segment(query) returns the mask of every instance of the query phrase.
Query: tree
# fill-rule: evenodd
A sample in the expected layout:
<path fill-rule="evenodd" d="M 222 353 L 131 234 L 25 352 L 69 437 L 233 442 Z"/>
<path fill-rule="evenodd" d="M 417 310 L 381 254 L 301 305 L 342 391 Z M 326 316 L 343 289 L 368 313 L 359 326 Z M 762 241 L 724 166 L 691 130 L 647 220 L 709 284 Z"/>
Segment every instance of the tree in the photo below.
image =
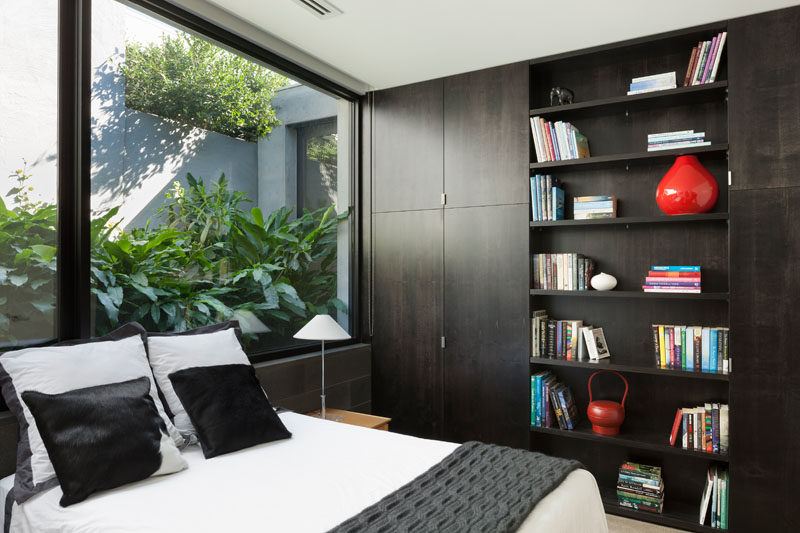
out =
<path fill-rule="evenodd" d="M 120 67 L 126 81 L 126 107 L 170 119 L 194 126 L 253 142 L 269 133 L 279 122 L 271 102 L 276 90 L 289 84 L 288 78 L 200 38 L 183 33 L 175 36 L 163 35 L 160 42 L 148 44 L 127 41 L 124 63 Z"/>

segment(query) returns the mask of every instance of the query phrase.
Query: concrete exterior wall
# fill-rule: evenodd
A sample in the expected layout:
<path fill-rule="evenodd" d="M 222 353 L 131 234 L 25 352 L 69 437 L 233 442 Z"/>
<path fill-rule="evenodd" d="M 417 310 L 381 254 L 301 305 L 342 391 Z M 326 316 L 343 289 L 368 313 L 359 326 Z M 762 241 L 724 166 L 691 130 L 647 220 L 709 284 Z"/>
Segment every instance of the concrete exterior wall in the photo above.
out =
<path fill-rule="evenodd" d="M 260 162 L 258 173 L 259 186 L 258 206 L 265 212 L 270 212 L 282 206 L 297 206 L 297 127 L 307 123 L 337 116 L 337 99 L 303 85 L 294 85 L 278 90 L 273 101 L 273 105 L 282 124 L 272 130 L 268 137 L 260 139 L 258 143 L 258 158 Z"/>

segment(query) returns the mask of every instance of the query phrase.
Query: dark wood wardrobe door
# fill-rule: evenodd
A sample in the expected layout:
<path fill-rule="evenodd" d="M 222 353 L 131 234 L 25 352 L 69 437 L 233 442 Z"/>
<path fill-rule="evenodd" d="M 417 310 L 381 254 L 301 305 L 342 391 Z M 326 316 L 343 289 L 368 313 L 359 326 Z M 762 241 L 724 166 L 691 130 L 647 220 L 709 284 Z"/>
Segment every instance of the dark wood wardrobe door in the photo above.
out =
<path fill-rule="evenodd" d="M 800 531 L 800 519 L 792 496 L 800 471 L 800 423 L 800 369 L 796 328 L 800 320 L 800 269 L 800 228 L 797 223 L 800 188 L 794 187 L 731 192 L 732 236 L 731 250 L 732 272 L 731 330 L 732 362 L 730 423 L 731 471 L 730 522 L 737 531 L 759 531 L 767 524 L 769 531 Z"/>
<path fill-rule="evenodd" d="M 732 20 L 729 25 L 729 104 L 730 108 L 729 139 L 731 152 L 732 190 L 800 185 L 797 174 L 800 169 L 800 6 L 775 11 Z"/>
<path fill-rule="evenodd" d="M 442 362 L 441 338 L 442 330 L 442 209 L 409 212 L 380 213 L 373 215 L 374 246 L 373 355 L 373 413 L 392 418 L 391 431 L 429 438 L 441 436 Z"/>
<path fill-rule="evenodd" d="M 440 79 L 376 92 L 374 96 L 374 122 L 373 141 L 374 174 L 373 178 L 374 212 L 440 208 L 443 189 L 443 154 L 442 149 L 443 127 L 442 80 Z"/>
<path fill-rule="evenodd" d="M 529 272 L 527 254 L 528 228 L 527 205 L 466 208 L 445 210 L 445 332 L 446 340 L 444 372 L 445 392 L 444 414 L 446 439 L 457 441 L 476 440 L 524 448 L 528 447 L 529 330 L 527 285 Z"/>
<path fill-rule="evenodd" d="M 509 204 L 528 202 L 529 186 L 528 179 L 529 138 L 528 103 L 528 62 L 512 64 L 450 77 L 444 79 L 444 131 L 445 187 L 448 208 L 454 207 Z"/>

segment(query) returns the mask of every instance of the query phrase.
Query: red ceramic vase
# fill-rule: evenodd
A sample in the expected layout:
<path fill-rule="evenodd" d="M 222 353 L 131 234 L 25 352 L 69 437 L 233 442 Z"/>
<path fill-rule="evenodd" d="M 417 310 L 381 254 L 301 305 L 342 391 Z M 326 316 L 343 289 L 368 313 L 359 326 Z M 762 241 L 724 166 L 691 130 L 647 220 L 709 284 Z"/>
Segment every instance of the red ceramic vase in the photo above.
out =
<path fill-rule="evenodd" d="M 715 204 L 718 198 L 719 190 L 716 180 L 694 155 L 684 155 L 677 157 L 675 162 L 659 183 L 656 194 L 656 200 L 661 210 L 668 215 L 674 215 L 703 213 L 709 211 Z"/>

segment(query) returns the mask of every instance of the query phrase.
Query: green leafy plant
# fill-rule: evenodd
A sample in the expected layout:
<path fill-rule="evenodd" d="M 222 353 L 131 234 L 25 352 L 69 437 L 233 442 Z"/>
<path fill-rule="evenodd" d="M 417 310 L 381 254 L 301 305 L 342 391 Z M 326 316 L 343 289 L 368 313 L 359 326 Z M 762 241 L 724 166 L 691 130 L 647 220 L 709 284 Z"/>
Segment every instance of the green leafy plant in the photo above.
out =
<path fill-rule="evenodd" d="M 0 344 L 12 344 L 19 338 L 47 338 L 53 335 L 53 316 L 55 305 L 56 238 L 57 210 L 54 204 L 31 201 L 29 194 L 33 189 L 26 183 L 31 177 L 23 167 L 9 176 L 16 182 L 5 197 L 11 197 L 16 207 L 9 209 L 0 198 Z"/>
<path fill-rule="evenodd" d="M 120 69 L 126 80 L 126 107 L 149 113 L 252 142 L 269 133 L 279 122 L 271 103 L 276 90 L 289 84 L 288 78 L 202 39 L 183 33 L 173 36 L 163 35 L 160 42 L 145 44 L 134 42 L 126 42 L 125 59 Z"/>
<path fill-rule="evenodd" d="M 230 191 L 224 174 L 210 188 L 200 179 L 189 175 L 187 190 L 177 184 L 168 191 L 159 212 L 162 222 L 122 232 L 112 220 L 119 214 L 117 206 L 91 221 L 91 289 L 96 301 L 95 332 L 102 335 L 126 321 L 137 320 L 150 330 L 179 331 L 242 316 L 266 326 L 266 345 L 286 339 L 313 314 L 347 309 L 336 297 L 336 227 L 348 214 L 335 215 L 333 206 L 292 217 L 292 211 L 282 207 L 265 217 L 257 207 L 245 212 L 239 206 L 246 201 L 242 192 Z M 56 212 L 55 205 L 26 203 L 10 210 L 3 205 L 0 214 L 0 245 L 11 242 L 15 256 L 0 256 L 0 300 L 13 297 L 41 314 L 54 312 Z M 2 338 L 14 338 L 8 328 L 9 316 L 0 325 Z"/>

